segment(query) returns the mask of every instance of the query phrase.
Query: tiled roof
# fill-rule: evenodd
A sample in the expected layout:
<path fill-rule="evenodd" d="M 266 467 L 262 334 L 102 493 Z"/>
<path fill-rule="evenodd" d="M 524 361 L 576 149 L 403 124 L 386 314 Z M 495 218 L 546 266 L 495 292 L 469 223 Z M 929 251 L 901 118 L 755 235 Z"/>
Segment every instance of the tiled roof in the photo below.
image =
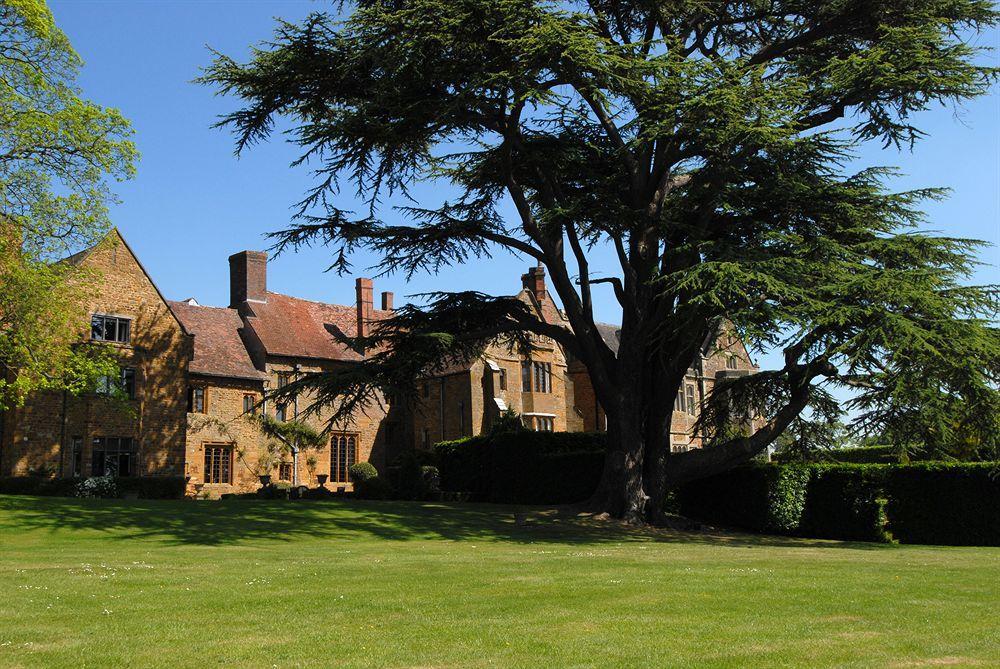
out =
<path fill-rule="evenodd" d="M 619 347 L 619 335 L 621 326 L 617 325 L 599 322 L 595 322 L 598 331 L 604 341 L 613 352 L 617 354 Z"/>
<path fill-rule="evenodd" d="M 269 355 L 348 361 L 359 361 L 363 356 L 344 342 L 344 337 L 357 337 L 357 314 L 355 306 L 336 305 L 311 301 L 271 292 L 267 292 L 267 302 L 248 304 L 253 313 L 247 319 Z M 376 321 L 389 317 L 391 312 L 373 309 L 372 320 Z"/>
<path fill-rule="evenodd" d="M 189 368 L 191 373 L 225 377 L 257 380 L 266 378 L 264 373 L 255 368 L 239 334 L 242 322 L 235 309 L 199 306 L 186 302 L 168 301 L 168 305 L 185 328 L 194 335 L 194 356 Z"/>

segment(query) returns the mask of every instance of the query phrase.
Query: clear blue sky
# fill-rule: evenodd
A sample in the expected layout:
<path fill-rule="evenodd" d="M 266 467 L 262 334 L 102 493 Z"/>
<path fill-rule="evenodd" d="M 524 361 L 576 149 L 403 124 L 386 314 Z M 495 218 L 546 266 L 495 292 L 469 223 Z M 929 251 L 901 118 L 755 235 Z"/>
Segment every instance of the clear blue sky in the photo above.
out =
<path fill-rule="evenodd" d="M 236 160 L 230 133 L 210 128 L 217 115 L 236 107 L 236 100 L 217 97 L 212 90 L 190 82 L 211 59 L 208 46 L 245 61 L 251 45 L 270 38 L 277 17 L 295 21 L 311 11 L 329 8 L 329 3 L 291 1 L 176 2 L 75 0 L 50 2 L 57 21 L 86 62 L 79 81 L 86 96 L 101 104 L 117 107 L 132 121 L 142 156 L 136 179 L 116 188 L 123 203 L 113 209 L 113 218 L 167 297 L 177 299 L 195 296 L 202 304 L 225 305 L 228 301 L 228 255 L 243 249 L 263 249 L 268 245 L 261 235 L 287 225 L 292 207 L 312 181 L 307 170 L 287 167 L 297 153 L 279 140 L 258 146 Z M 981 258 L 985 264 L 976 278 L 979 282 L 1000 282 L 1000 156 L 1000 97 L 996 91 L 959 109 L 941 108 L 923 114 L 919 124 L 931 135 L 909 153 L 869 146 L 860 157 L 860 164 L 896 165 L 907 175 L 893 185 L 898 189 L 943 185 L 954 190 L 950 200 L 927 205 L 931 228 L 950 235 L 981 238 L 995 244 Z M 353 279 L 323 272 L 330 256 L 320 249 L 280 257 L 269 264 L 270 289 L 314 300 L 351 304 L 354 298 Z M 500 252 L 494 261 L 461 267 L 404 285 L 401 276 L 377 280 L 375 290 L 394 290 L 398 296 L 438 289 L 473 289 L 496 293 L 513 293 L 528 262 Z M 606 295 L 597 303 L 600 320 L 619 322 L 613 297 Z M 1000 46 L 997 31 L 980 37 L 979 44 Z M 360 256 L 354 265 L 361 272 L 372 260 Z"/>

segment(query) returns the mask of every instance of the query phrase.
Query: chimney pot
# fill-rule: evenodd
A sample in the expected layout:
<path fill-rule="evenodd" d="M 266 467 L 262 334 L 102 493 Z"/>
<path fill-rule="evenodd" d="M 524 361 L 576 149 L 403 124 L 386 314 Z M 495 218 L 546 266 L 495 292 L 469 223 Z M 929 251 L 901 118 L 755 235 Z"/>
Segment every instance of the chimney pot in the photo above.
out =
<path fill-rule="evenodd" d="M 247 301 L 266 302 L 266 286 L 267 254 L 263 252 L 244 250 L 229 257 L 230 271 L 230 307 L 235 308 Z"/>
<path fill-rule="evenodd" d="M 385 291 L 381 293 L 381 307 L 383 311 L 389 311 L 393 310 L 393 300 L 394 296 L 393 292 Z"/>
<path fill-rule="evenodd" d="M 532 293 L 538 302 L 542 302 L 547 294 L 545 280 L 545 271 L 543 266 L 538 266 L 529 268 L 527 273 L 522 275 L 522 283 L 524 288 Z"/>
<path fill-rule="evenodd" d="M 358 336 L 368 336 L 370 323 L 373 315 L 373 281 L 368 278 L 358 278 L 356 281 L 356 290 L 357 330 Z"/>

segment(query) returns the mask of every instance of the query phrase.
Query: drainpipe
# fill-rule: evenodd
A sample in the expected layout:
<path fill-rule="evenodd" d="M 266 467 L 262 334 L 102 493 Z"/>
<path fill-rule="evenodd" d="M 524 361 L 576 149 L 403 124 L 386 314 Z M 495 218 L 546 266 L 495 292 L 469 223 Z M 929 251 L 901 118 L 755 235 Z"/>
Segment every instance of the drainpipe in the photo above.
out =
<path fill-rule="evenodd" d="M 445 439 L 445 386 L 445 377 L 442 376 L 440 380 L 439 405 L 439 421 L 441 433 L 440 437 L 443 442 Z"/>
<path fill-rule="evenodd" d="M 699 391 L 702 405 L 704 405 L 705 397 L 705 378 L 704 365 L 705 357 L 699 350 L 698 365 L 698 377 Z M 705 438 L 704 429 L 702 428 L 699 435 L 702 440 L 702 447 L 705 447 Z M 698 417 L 700 420 L 700 411 Z"/>
<path fill-rule="evenodd" d="M 62 396 L 61 421 L 60 428 L 59 460 L 58 477 L 64 478 L 64 452 L 66 431 L 67 413 L 67 391 L 63 389 Z M 2 434 L 0 434 L 0 439 L 2 439 Z"/>

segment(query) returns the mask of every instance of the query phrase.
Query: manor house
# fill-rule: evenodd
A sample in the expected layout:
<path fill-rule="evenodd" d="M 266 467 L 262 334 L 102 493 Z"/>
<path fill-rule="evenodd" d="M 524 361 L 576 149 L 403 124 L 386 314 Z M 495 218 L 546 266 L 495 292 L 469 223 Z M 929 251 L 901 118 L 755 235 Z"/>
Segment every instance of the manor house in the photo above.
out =
<path fill-rule="evenodd" d="M 466 364 L 454 365 L 419 384 L 417 405 L 406 411 L 386 398 L 329 432 L 323 446 L 292 456 L 276 452 L 252 416 L 260 411 L 284 421 L 297 418 L 310 401 L 305 395 L 283 405 L 268 400 L 268 393 L 307 373 L 348 368 L 364 359 L 365 353 L 345 343 L 393 312 L 393 293 L 383 292 L 376 309 L 372 279 L 357 278 L 355 305 L 319 303 L 267 290 L 267 254 L 244 250 L 229 257 L 230 297 L 227 307 L 202 306 L 195 299 L 167 300 L 117 229 L 100 243 L 66 260 L 97 271 L 101 277 L 88 305 L 89 322 L 81 324 L 81 339 L 113 348 L 121 361 L 121 373 L 90 394 L 38 393 L 23 406 L 0 415 L 0 475 L 46 474 L 64 477 L 103 475 L 187 476 L 189 493 L 212 494 L 257 489 L 260 475 L 314 487 L 322 478 L 329 489 L 349 488 L 348 468 L 357 461 L 371 461 L 380 471 L 406 450 L 484 432 L 503 411 L 514 409 L 529 430 L 567 431 L 603 430 L 606 422 L 585 368 L 551 340 L 539 339 L 529 357 L 494 345 Z M 728 333 L 706 341 L 675 402 L 672 445 L 677 451 L 700 446 L 702 437 L 693 431 L 699 405 L 719 378 L 750 373 L 756 369 L 743 345 Z M 570 326 L 546 289 L 544 269 L 532 266 L 522 277 L 518 297 L 548 321 Z M 601 332 L 610 347 L 617 348 L 617 327 L 601 324 Z M 325 428 L 330 415 L 322 412 L 304 419 Z"/>

